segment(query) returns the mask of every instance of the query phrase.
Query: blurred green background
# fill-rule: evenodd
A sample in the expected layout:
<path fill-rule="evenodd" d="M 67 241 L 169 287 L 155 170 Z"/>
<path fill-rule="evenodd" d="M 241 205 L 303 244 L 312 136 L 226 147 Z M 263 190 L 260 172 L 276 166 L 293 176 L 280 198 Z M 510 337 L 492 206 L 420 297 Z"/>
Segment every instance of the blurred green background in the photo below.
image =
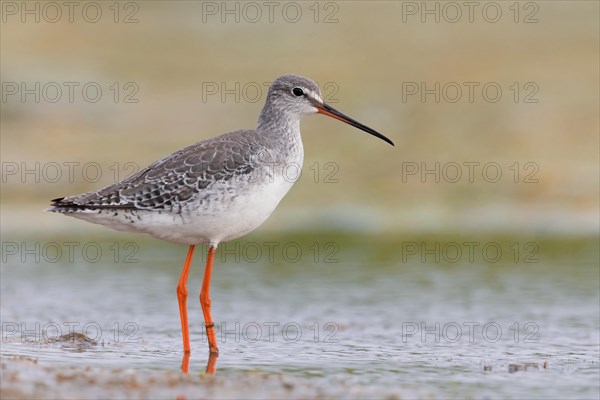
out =
<path fill-rule="evenodd" d="M 263 103 L 267 83 L 289 71 L 309 77 L 320 83 L 325 97 L 336 108 L 394 139 L 395 149 L 348 126 L 320 116 L 305 118 L 302 125 L 306 156 L 303 176 L 265 225 L 262 231 L 337 229 L 373 232 L 422 232 L 491 231 L 539 233 L 598 234 L 599 56 L 598 2 L 499 2 L 501 16 L 484 1 L 470 12 L 441 1 L 426 5 L 439 14 L 425 13 L 423 2 L 317 2 L 277 3 L 271 11 L 262 2 L 144 2 L 97 2 L 101 14 L 79 2 L 71 17 L 65 5 L 59 18 L 54 7 L 42 2 L 27 3 L 33 14 L 23 14 L 24 2 L 3 2 L 1 41 L 2 108 L 1 119 L 2 194 L 2 234 L 40 230 L 100 230 L 105 229 L 41 212 L 52 198 L 97 189 L 183 146 L 238 128 L 253 128 Z M 434 90 L 439 81 L 437 94 L 412 93 L 413 88 Z M 94 87 L 101 87 L 102 95 L 93 103 Z M 23 84 L 38 94 L 22 96 Z M 491 101 L 498 86 L 502 92 L 498 102 Z M 468 163 L 478 163 L 470 180 Z M 466 82 L 474 82 L 472 102 Z M 74 82 L 73 102 L 66 83 Z M 437 168 L 439 177 L 421 171 Z M 459 165 L 463 176 L 453 183 Z M 497 182 L 490 182 L 499 170 L 502 175 Z M 63 90 L 54 103 L 57 85 Z M 484 164 L 493 167 L 482 176 Z M 86 83 L 93 87 L 83 94 Z"/>

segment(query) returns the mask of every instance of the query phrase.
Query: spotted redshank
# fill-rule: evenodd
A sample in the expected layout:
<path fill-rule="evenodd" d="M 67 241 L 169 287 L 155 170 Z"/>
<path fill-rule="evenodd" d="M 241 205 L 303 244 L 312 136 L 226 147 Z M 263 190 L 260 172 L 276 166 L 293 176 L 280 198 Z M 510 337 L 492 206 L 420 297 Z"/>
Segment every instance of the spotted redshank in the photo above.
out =
<path fill-rule="evenodd" d="M 286 167 L 290 165 L 301 166 L 303 161 L 303 148 L 300 131 L 300 118 L 306 114 L 320 113 L 354 126 L 393 145 L 392 141 L 376 131 L 352 119 L 323 102 L 318 85 L 311 80 L 300 76 L 288 74 L 280 77 L 271 84 L 264 107 L 259 117 L 256 130 L 238 130 L 202 141 L 168 155 L 123 181 L 93 192 L 54 199 L 49 210 L 119 230 L 147 233 L 155 238 L 190 245 L 177 288 L 184 352 L 182 371 L 187 374 L 189 366 L 190 343 L 186 302 L 188 293 L 186 285 L 195 245 L 208 244 L 208 254 L 200 296 L 209 346 L 208 373 L 215 373 L 218 351 L 213 319 L 211 314 L 209 289 L 214 255 L 219 243 L 236 239 L 256 229 L 268 218 L 297 178 L 291 177 Z"/>

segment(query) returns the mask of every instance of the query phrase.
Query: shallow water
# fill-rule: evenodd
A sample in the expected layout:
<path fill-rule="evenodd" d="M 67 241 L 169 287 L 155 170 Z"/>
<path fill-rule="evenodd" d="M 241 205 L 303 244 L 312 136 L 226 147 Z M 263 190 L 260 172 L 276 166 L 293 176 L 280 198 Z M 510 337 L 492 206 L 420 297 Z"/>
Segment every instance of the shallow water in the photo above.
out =
<path fill-rule="evenodd" d="M 600 273 L 598 263 L 598 238 L 506 237 L 369 237 L 341 234 L 307 236 L 270 237 L 223 245 L 215 260 L 211 293 L 220 351 L 217 366 L 219 376 L 235 375 L 238 371 L 264 371 L 299 376 L 328 387 L 348 383 L 435 397 L 514 398 L 598 398 L 600 365 Z M 1 274 L 2 354 L 32 356 L 45 363 L 179 371 L 181 360 L 181 333 L 175 289 L 186 251 L 184 247 L 126 235 L 115 239 L 80 242 L 70 237 L 35 243 L 18 241 L 4 242 Z M 203 249 L 198 248 L 188 284 L 192 354 L 190 372 L 204 371 L 208 351 L 197 294 L 201 286 Z M 45 342 L 71 330 L 97 340 L 96 346 L 78 347 Z M 528 363 L 536 365 L 511 373 Z"/>

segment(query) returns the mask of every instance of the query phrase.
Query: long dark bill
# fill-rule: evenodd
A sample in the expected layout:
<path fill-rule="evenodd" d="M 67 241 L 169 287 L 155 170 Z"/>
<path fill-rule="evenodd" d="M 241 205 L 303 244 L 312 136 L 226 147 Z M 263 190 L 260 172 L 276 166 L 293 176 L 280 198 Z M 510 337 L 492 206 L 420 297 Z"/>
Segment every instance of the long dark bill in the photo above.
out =
<path fill-rule="evenodd" d="M 395 145 L 392 141 L 382 134 L 374 130 L 343 114 L 327 104 L 323 103 L 312 104 L 317 108 L 318 113 L 328 116 L 348 124 L 366 132 L 385 141 L 393 146 Z"/>

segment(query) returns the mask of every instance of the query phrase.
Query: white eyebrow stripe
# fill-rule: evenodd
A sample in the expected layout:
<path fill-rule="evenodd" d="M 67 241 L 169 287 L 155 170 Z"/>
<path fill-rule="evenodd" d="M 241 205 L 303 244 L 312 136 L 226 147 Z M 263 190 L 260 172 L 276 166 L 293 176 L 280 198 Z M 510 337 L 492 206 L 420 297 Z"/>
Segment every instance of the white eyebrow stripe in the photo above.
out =
<path fill-rule="evenodd" d="M 311 90 L 307 90 L 309 89 L 305 90 L 307 91 L 308 96 L 319 101 L 319 102 L 323 103 L 323 99 L 318 94 Z"/>

